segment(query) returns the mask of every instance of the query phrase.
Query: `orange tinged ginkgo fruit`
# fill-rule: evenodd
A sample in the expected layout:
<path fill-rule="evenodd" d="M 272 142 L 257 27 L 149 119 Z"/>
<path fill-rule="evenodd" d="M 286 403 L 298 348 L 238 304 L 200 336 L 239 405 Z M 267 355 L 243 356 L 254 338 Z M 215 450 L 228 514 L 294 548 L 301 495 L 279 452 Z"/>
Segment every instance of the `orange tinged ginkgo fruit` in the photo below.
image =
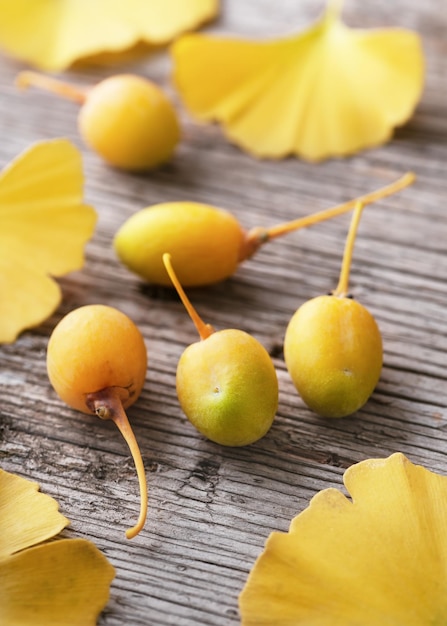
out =
<path fill-rule="evenodd" d="M 144 527 L 147 510 L 147 492 L 145 472 L 140 450 L 124 409 L 132 405 L 139 396 L 145 380 L 147 365 L 147 352 L 142 334 L 130 318 L 120 311 L 112 307 L 98 304 L 80 307 L 67 314 L 56 326 L 49 340 L 47 352 L 47 369 L 50 382 L 61 399 L 69 406 L 84 413 L 96 415 L 102 419 L 111 420 L 115 423 L 128 445 L 136 466 L 140 490 L 140 514 L 136 525 L 126 531 L 126 537 L 133 538 Z"/>

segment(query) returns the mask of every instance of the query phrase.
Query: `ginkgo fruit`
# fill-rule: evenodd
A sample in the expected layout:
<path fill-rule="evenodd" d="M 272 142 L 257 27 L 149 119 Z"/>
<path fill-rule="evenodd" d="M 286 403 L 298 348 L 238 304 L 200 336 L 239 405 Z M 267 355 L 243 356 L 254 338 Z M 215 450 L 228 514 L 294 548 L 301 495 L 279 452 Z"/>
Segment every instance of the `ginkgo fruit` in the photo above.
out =
<path fill-rule="evenodd" d="M 115 423 L 128 445 L 136 466 L 140 490 L 140 513 L 136 525 L 125 532 L 128 539 L 132 538 L 141 531 L 145 523 L 147 511 L 147 495 L 146 478 L 140 450 L 124 409 L 132 405 L 139 397 L 145 380 L 147 367 L 147 352 L 142 334 L 129 317 L 113 307 L 97 304 L 80 307 L 67 314 L 55 327 L 48 343 L 47 354 L 47 369 L 50 382 L 60 398 L 70 407 L 87 414 L 95 414 L 102 419 L 110 419 Z"/>
<path fill-rule="evenodd" d="M 284 341 L 284 357 L 288 371 L 300 395 L 307 406 L 323 417 L 343 417 L 352 414 L 363 406 L 369 398 L 377 384 L 381 373 L 383 356 L 382 339 L 379 328 L 372 314 L 361 304 L 348 295 L 348 285 L 353 246 L 363 205 L 359 202 L 353 215 L 346 245 L 338 286 L 331 294 L 316 297 L 304 303 L 295 313 L 288 324 Z"/>
<path fill-rule="evenodd" d="M 62 295 L 60 287 L 53 277 L 58 277 L 81 268 L 84 263 L 84 249 L 95 228 L 97 216 L 93 208 L 83 203 L 83 187 L 84 181 L 80 151 L 66 139 L 58 139 L 35 144 L 21 154 L 4 169 L 0 176 L 0 293 L 0 343 L 12 343 L 23 330 L 39 325 L 55 311 L 61 301 Z"/>
<path fill-rule="evenodd" d="M 81 104 L 78 119 L 79 131 L 86 144 L 96 152 L 109 164 L 115 167 L 131 171 L 140 171 L 152 169 L 164 163 L 170 159 L 180 139 L 180 127 L 175 109 L 162 89 L 150 80 L 131 74 L 118 74 L 105 79 L 90 89 L 82 89 L 34 72 L 22 72 L 17 78 L 17 84 L 22 87 L 33 85 L 47 89 Z"/>
<path fill-rule="evenodd" d="M 174 202 L 164 203 L 145 208 L 131 216 L 120 228 L 114 237 L 114 246 L 119 259 L 132 271 L 150 283 L 165 285 L 172 284 L 162 261 L 163 252 L 168 252 L 172 255 L 180 281 L 183 286 L 194 286 L 211 284 L 226 279 L 234 273 L 240 263 L 249 258 L 267 241 L 294 231 L 350 211 L 359 199 L 355 199 L 338 206 L 268 228 L 256 227 L 247 232 L 232 214 L 225 210 L 199 203 L 189 202 Z M 359 198 L 365 204 L 375 202 L 411 184 L 414 178 L 413 173 L 407 173 L 395 182 Z"/>
<path fill-rule="evenodd" d="M 218 10 L 218 0 L 139 0 L 127 0 L 123 2 L 111 2 L 107 0 L 72 1 L 68 0 L 0 0 L 0 47 L 9 53 L 41 69 L 50 71 L 63 70 L 79 60 L 95 60 L 104 52 L 117 59 L 122 53 L 142 44 L 146 47 L 165 45 L 183 32 L 192 30 L 214 17 Z"/>
<path fill-rule="evenodd" d="M 168 273 L 200 336 L 200 341 L 192 344 L 185 349 L 178 363 L 176 375 L 176 386 L 179 402 L 189 421 L 206 437 L 216 443 L 227 446 L 244 446 L 255 442 L 265 435 L 272 425 L 278 405 L 278 383 L 275 369 L 270 356 L 260 342 L 246 332 L 236 329 L 214 330 L 211 325 L 204 323 L 188 299 L 173 268 L 170 255 L 166 253 L 162 257 Z"/>
<path fill-rule="evenodd" d="M 174 81 L 187 108 L 196 118 L 221 122 L 229 139 L 257 157 L 281 158 L 287 155 L 295 155 L 311 161 L 351 154 L 363 149 L 379 145 L 389 140 L 395 127 L 404 124 L 411 116 L 422 94 L 424 75 L 424 61 L 420 38 L 415 32 L 399 28 L 375 29 L 350 29 L 342 22 L 339 14 L 341 2 L 329 2 L 325 14 L 307 30 L 285 38 L 257 41 L 197 34 L 183 35 L 173 45 Z"/>

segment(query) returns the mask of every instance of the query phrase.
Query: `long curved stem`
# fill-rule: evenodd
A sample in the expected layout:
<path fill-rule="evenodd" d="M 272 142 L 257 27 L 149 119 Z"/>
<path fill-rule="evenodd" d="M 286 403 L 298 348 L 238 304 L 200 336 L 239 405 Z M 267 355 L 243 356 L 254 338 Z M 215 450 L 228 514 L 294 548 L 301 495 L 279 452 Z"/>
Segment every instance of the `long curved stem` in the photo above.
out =
<path fill-rule="evenodd" d="M 354 245 L 362 212 L 364 207 L 363 202 L 357 202 L 351 221 L 346 241 L 338 285 L 332 293 L 332 295 L 339 297 L 346 297 L 348 293 L 348 289 L 352 258 Z"/>
<path fill-rule="evenodd" d="M 202 340 L 210 336 L 214 331 L 213 327 L 209 324 L 206 324 L 198 314 L 184 291 L 182 286 L 176 275 L 172 265 L 171 255 L 168 253 L 163 254 L 163 262 L 170 278 L 183 304 L 195 326 Z"/>
<path fill-rule="evenodd" d="M 17 86 L 21 88 L 27 88 L 31 86 L 37 87 L 54 93 L 64 98 L 72 100 L 80 104 L 84 103 L 88 92 L 69 84 L 47 76 L 31 71 L 23 71 L 18 74 L 15 81 Z"/>
<path fill-rule="evenodd" d="M 93 394 L 89 394 L 88 405 L 101 419 L 109 419 L 114 422 L 125 440 L 128 446 L 135 464 L 139 484 L 140 496 L 140 513 L 136 524 L 125 532 L 127 539 L 133 539 L 143 528 L 146 520 L 148 503 L 147 488 L 147 484 L 144 466 L 140 450 L 136 439 L 122 404 L 121 398 L 115 388 L 108 388 Z"/>
<path fill-rule="evenodd" d="M 251 230 L 246 234 L 245 241 L 241 251 L 239 261 L 245 260 L 251 257 L 262 244 L 270 240 L 305 227 L 311 226 L 316 224 L 341 215 L 350 211 L 360 202 L 365 205 L 378 201 L 395 193 L 407 187 L 413 183 L 415 179 L 415 173 L 408 172 L 396 181 L 384 187 L 372 192 L 351 200 L 347 202 L 309 215 L 298 219 L 276 225 L 270 228 L 255 228 Z"/>

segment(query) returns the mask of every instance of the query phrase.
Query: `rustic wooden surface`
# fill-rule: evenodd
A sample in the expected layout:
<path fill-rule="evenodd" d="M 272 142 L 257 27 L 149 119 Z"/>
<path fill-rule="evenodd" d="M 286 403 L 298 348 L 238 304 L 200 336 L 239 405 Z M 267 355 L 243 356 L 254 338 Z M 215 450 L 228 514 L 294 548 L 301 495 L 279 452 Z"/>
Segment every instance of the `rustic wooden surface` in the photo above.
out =
<path fill-rule="evenodd" d="M 37 91 L 19 94 L 12 81 L 24 64 L 0 57 L 0 163 L 2 167 L 33 141 L 66 136 L 83 150 L 87 199 L 99 211 L 98 229 L 87 249 L 86 268 L 61 280 L 65 300 L 54 316 L 39 328 L 23 334 L 15 344 L 0 347 L 0 459 L 2 468 L 39 482 L 43 490 L 55 497 L 72 524 L 64 535 L 91 538 L 117 568 L 110 601 L 99 622 L 102 626 L 173 625 L 229 626 L 239 623 L 237 599 L 252 565 L 271 530 L 286 530 L 292 517 L 304 508 L 319 489 L 341 485 L 344 468 L 367 457 L 384 457 L 397 450 L 433 470 L 447 473 L 447 392 L 446 369 L 447 335 L 447 16 L 443 0 L 360 3 L 349 0 L 343 14 L 350 26 L 400 26 L 416 29 L 422 37 L 428 67 L 424 95 L 411 122 L 397 131 L 391 144 L 344 159 L 313 165 L 292 158 L 279 162 L 255 160 L 227 142 L 218 127 L 195 124 L 181 106 L 169 81 L 170 58 L 164 53 L 125 67 L 154 79 L 166 87 L 180 111 L 185 136 L 171 164 L 141 177 L 111 170 L 83 146 L 76 132 L 76 105 Z M 303 300 L 335 288 L 349 217 L 345 216 L 269 244 L 225 283 L 188 292 L 202 316 L 217 328 L 238 327 L 254 334 L 272 354 L 280 380 L 280 405 L 270 433 L 256 444 L 242 449 L 224 448 L 205 440 L 185 419 L 174 394 L 177 358 L 197 334 L 178 299 L 168 290 L 144 285 L 117 262 L 111 244 L 115 231 L 132 213 L 150 204 L 170 200 L 195 200 L 229 208 L 246 227 L 272 224 L 333 205 L 386 184 L 410 169 L 418 174 L 415 186 L 365 211 L 355 250 L 351 281 L 352 293 L 374 313 L 384 336 L 384 367 L 381 379 L 369 403 L 353 417 L 335 421 L 318 418 L 302 404 L 287 374 L 281 347 L 288 320 Z M 124 530 L 137 519 L 138 491 L 132 460 L 114 425 L 76 413 L 62 404 L 50 387 L 45 370 L 46 345 L 52 328 L 63 315 L 77 306 L 98 302 L 114 305 L 130 315 L 143 331 L 150 357 L 147 382 L 139 402 L 128 411 L 143 454 L 149 485 L 148 521 L 143 532 L 131 542 L 124 539 Z M 313 0 L 268 2 L 264 0 L 223 0 L 221 17 L 208 27 L 210 31 L 253 36 L 283 35 L 302 28 L 318 15 L 324 3 Z M 68 72 L 67 79 L 91 84 L 116 70 L 102 67 Z"/>

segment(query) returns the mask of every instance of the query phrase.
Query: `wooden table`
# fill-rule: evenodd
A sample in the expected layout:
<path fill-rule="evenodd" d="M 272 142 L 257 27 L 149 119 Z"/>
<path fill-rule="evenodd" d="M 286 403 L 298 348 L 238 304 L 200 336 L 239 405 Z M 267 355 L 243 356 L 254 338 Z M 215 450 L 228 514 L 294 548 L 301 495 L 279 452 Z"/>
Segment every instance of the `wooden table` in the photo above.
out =
<path fill-rule="evenodd" d="M 427 65 L 425 92 L 412 120 L 397 132 L 389 145 L 316 165 L 292 158 L 281 161 L 255 160 L 227 142 L 218 126 L 196 124 L 184 110 L 170 83 L 170 58 L 164 53 L 121 68 L 148 76 L 166 87 L 180 111 L 184 138 L 171 164 L 144 176 L 112 171 L 82 144 L 76 129 L 77 105 L 38 91 L 20 93 L 13 85 L 15 74 L 27 66 L 2 56 L 0 64 L 0 162 L 2 166 L 35 141 L 66 136 L 83 150 L 87 200 L 100 214 L 97 230 L 87 249 L 86 267 L 60 280 L 64 295 L 63 304 L 47 322 L 0 349 L 0 467 L 40 483 L 42 490 L 56 498 L 71 523 L 64 536 L 91 538 L 117 568 L 110 601 L 98 623 L 109 626 L 165 625 L 182 626 L 239 624 L 237 597 L 271 530 L 287 530 L 291 518 L 304 508 L 316 492 L 329 486 L 341 486 L 344 469 L 369 457 L 385 457 L 398 450 L 431 470 L 447 473 L 447 252 L 447 17 L 443 0 L 360 3 L 348 0 L 344 12 L 345 21 L 352 26 L 398 26 L 416 29 L 422 36 Z M 365 210 L 355 248 L 351 279 L 352 293 L 375 315 L 384 337 L 384 365 L 381 379 L 370 401 L 354 416 L 334 421 L 317 417 L 299 399 L 285 367 L 281 345 L 289 318 L 303 301 L 336 287 L 349 215 L 270 243 L 223 284 L 188 291 L 201 315 L 218 329 L 232 327 L 249 331 L 264 344 L 273 357 L 280 383 L 280 403 L 275 423 L 265 438 L 246 448 L 225 448 L 204 439 L 183 416 L 175 392 L 176 364 L 184 348 L 198 337 L 177 296 L 169 290 L 145 285 L 118 262 L 112 247 L 113 234 L 130 215 L 147 205 L 170 200 L 195 200 L 231 209 L 245 227 L 267 226 L 334 205 L 389 183 L 409 169 L 418 175 L 414 186 Z M 70 310 L 89 303 L 105 303 L 121 309 L 135 321 L 144 334 L 150 359 L 144 391 L 129 415 L 142 450 L 149 486 L 148 520 L 143 533 L 129 542 L 123 532 L 136 519 L 139 504 L 136 475 L 125 444 L 112 424 L 72 411 L 57 398 L 47 379 L 45 357 L 48 338 L 57 321 Z M 269 2 L 222 0 L 222 15 L 208 29 L 214 32 L 265 37 L 295 32 L 315 19 L 324 4 L 314 0 Z M 69 71 L 66 79 L 91 84 L 117 70 L 107 67 Z"/>

